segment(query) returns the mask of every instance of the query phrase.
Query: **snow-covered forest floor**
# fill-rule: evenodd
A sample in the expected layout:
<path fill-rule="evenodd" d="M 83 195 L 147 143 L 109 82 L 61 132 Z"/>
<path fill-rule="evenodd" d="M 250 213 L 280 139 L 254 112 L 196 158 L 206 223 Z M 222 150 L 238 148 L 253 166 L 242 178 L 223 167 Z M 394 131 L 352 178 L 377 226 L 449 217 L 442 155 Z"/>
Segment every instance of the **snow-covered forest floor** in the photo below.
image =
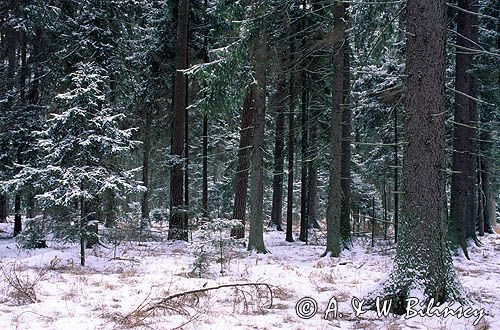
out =
<path fill-rule="evenodd" d="M 417 317 L 405 320 L 403 316 L 378 317 L 371 311 L 355 318 L 351 303 L 353 297 L 363 298 L 390 271 L 395 249 L 380 239 L 372 250 L 369 239 L 356 238 L 353 250 L 343 252 L 341 258 L 320 258 L 324 248 L 320 233 L 313 235 L 310 246 L 300 242 L 285 243 L 283 232 L 269 231 L 264 233 L 266 245 L 271 254 L 248 254 L 243 247 L 232 252 L 224 274 L 220 274 L 220 264 L 214 263 L 204 278 L 194 277 L 191 271 L 193 261 L 189 244 L 162 239 L 150 242 L 123 242 L 115 250 L 99 246 L 87 251 L 87 266 L 79 266 L 79 247 L 48 242 L 49 248 L 33 250 L 19 250 L 14 239 L 0 239 L 0 265 L 4 271 L 0 275 L 0 328 L 5 329 L 123 329 L 130 327 L 150 329 L 170 329 L 178 327 L 188 329 L 389 329 L 500 329 L 500 235 L 490 235 L 481 239 L 483 247 L 470 247 L 471 260 L 467 261 L 462 257 L 454 257 L 454 263 L 467 294 L 475 303 L 474 308 L 484 308 L 487 314 L 476 326 L 472 325 L 476 317 L 466 318 Z M 167 305 L 167 310 L 156 309 L 154 314 L 141 313 L 141 308 L 171 294 L 199 288 L 207 288 L 223 284 L 242 283 L 257 282 L 271 284 L 273 292 L 273 305 L 269 308 L 269 296 L 265 288 L 243 287 L 239 289 L 225 288 L 179 299 Z M 302 319 L 297 316 L 295 308 L 298 301 L 307 296 L 317 300 L 318 313 L 310 319 Z M 323 315 L 332 296 L 336 298 L 340 313 L 336 319 L 324 320 Z M 23 284 L 38 281 L 25 295 L 14 288 L 17 278 Z M 12 224 L 0 224 L 0 237 L 10 236 Z M 36 302 L 28 303 L 35 296 Z"/>

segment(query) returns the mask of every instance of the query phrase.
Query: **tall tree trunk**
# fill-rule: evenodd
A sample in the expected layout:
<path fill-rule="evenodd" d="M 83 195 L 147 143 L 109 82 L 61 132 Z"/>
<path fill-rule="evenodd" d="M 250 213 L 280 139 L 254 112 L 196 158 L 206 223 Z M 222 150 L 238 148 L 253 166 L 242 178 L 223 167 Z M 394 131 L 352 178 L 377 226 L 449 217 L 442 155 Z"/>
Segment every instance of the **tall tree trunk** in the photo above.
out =
<path fill-rule="evenodd" d="M 14 79 L 15 70 L 16 62 L 16 31 L 10 27 L 4 27 L 5 35 L 5 40 L 7 60 L 6 79 L 4 83 L 5 85 L 5 90 L 8 94 L 6 103 L 4 107 L 4 111 L 8 111 L 13 101 L 12 95 L 11 94 L 15 84 Z M 0 218 L 1 222 L 6 222 L 8 214 L 8 197 L 3 193 L 0 197 Z M 4 161 L 0 162 L 0 168 L 2 174 L 5 170 L 6 165 Z"/>
<path fill-rule="evenodd" d="M 175 90 L 173 96 L 173 112 L 171 144 L 171 153 L 175 158 L 171 171 L 170 198 L 171 213 L 169 225 L 169 231 L 168 238 L 171 240 L 188 240 L 188 221 L 184 201 L 184 191 L 185 141 L 186 99 L 186 78 L 184 74 L 181 70 L 187 69 L 188 49 L 188 30 L 189 0 L 179 0 L 178 11 L 177 40 L 176 55 Z"/>
<path fill-rule="evenodd" d="M 184 133 L 185 131 L 184 146 L 184 160 L 185 158 L 184 164 L 185 168 L 184 169 L 184 202 L 186 221 L 189 221 L 189 112 L 188 108 L 189 100 L 189 84 L 188 79 L 186 76 L 185 86 L 186 90 L 185 99 L 185 107 L 186 105 L 185 114 L 185 123 L 184 121 L 185 128 Z M 186 59 L 186 67 L 188 67 L 188 59 Z"/>
<path fill-rule="evenodd" d="M 149 166 L 151 146 L 151 137 L 152 115 L 152 109 L 148 104 L 143 114 L 144 116 L 143 145 L 143 156 L 142 179 L 143 185 L 146 189 L 142 195 L 141 206 L 141 228 L 143 228 L 149 224 L 149 215 L 150 211 L 149 202 L 150 193 L 149 174 Z"/>
<path fill-rule="evenodd" d="M 242 120 L 240 134 L 240 141 L 239 145 L 237 166 L 235 180 L 235 189 L 233 215 L 233 219 L 241 220 L 242 226 L 231 229 L 231 236 L 237 238 L 243 238 L 245 233 L 245 221 L 247 197 L 248 180 L 248 176 L 250 164 L 250 158 L 252 143 L 252 125 L 255 107 L 254 103 L 255 93 L 255 86 L 251 86 L 246 94 L 243 106 Z"/>
<path fill-rule="evenodd" d="M 267 55 L 267 47 L 266 32 L 262 27 L 254 42 L 252 58 L 257 86 L 255 96 L 255 112 L 253 134 L 253 146 L 251 156 L 250 215 L 250 226 L 248 244 L 248 250 L 263 253 L 267 253 L 263 238 L 263 223 L 264 219 L 263 202 L 264 196 L 263 157 L 265 122 L 266 94 L 267 76 L 266 78 Z"/>
<path fill-rule="evenodd" d="M 203 138 L 202 153 L 202 209 L 203 218 L 208 219 L 209 215 L 208 200 L 208 117 L 205 113 L 203 116 L 203 125 L 202 134 Z"/>
<path fill-rule="evenodd" d="M 344 50 L 343 91 L 342 122 L 342 141 L 341 178 L 342 198 L 340 228 L 340 235 L 342 246 L 345 248 L 349 248 L 352 244 L 350 219 L 351 199 L 351 190 L 350 186 L 351 182 L 351 173 L 350 169 L 351 159 L 351 118 L 350 97 L 350 50 L 348 41 L 346 40 L 344 44 Z"/>
<path fill-rule="evenodd" d="M 208 118 L 207 114 L 203 114 L 202 142 L 202 214 L 205 219 L 208 219 L 209 215 L 208 200 Z M 204 23 L 206 30 L 205 30 L 203 59 L 204 63 L 209 63 L 208 48 L 208 35 L 210 27 L 206 21 Z M 208 0 L 204 0 L 204 4 L 205 10 L 209 10 Z"/>
<path fill-rule="evenodd" d="M 35 112 L 39 112 L 38 107 L 40 99 L 40 85 L 39 81 L 41 74 L 41 64 L 42 60 L 40 58 L 42 47 L 43 30 L 41 26 L 36 26 L 34 30 L 34 37 L 32 41 L 32 50 L 30 58 L 30 65 L 33 71 L 33 78 L 30 82 L 31 87 L 29 91 L 29 96 L 30 106 Z M 28 192 L 26 197 L 27 201 L 27 218 L 34 218 L 36 214 L 36 205 L 35 198 L 36 192 L 33 187 Z"/>
<path fill-rule="evenodd" d="M 282 231 L 282 215 L 283 193 L 283 182 L 284 160 L 284 136 L 285 116 L 286 82 L 283 71 L 283 58 L 278 66 L 277 73 L 278 78 L 277 87 L 277 91 L 273 99 L 275 101 L 271 103 L 276 110 L 276 128 L 275 135 L 274 158 L 273 189 L 271 217 L 271 226 L 275 226 L 278 231 Z"/>
<path fill-rule="evenodd" d="M 26 33 L 22 31 L 21 36 L 21 51 L 19 84 L 20 96 L 20 102 L 22 106 L 26 106 L 26 91 L 27 68 L 27 46 Z M 21 196 L 20 192 L 16 192 L 15 198 L 14 209 L 14 228 L 13 235 L 16 236 L 22 232 L 22 226 L 21 203 Z M 22 154 L 25 147 L 22 141 L 18 141 L 17 148 L 17 164 L 23 164 Z"/>
<path fill-rule="evenodd" d="M 397 105 L 393 110 L 394 141 L 393 152 L 393 160 L 394 166 L 393 173 L 394 193 L 393 191 L 394 199 L 394 224 L 395 244 L 398 240 L 399 216 L 399 181 L 398 183 L 399 176 L 398 147 L 399 140 L 398 137 L 398 116 Z"/>
<path fill-rule="evenodd" d="M 308 198 L 308 163 L 307 159 L 308 153 L 308 79 L 306 69 L 308 60 L 306 54 L 306 41 L 307 35 L 305 31 L 307 28 L 307 4 L 306 0 L 302 0 L 303 17 L 301 22 L 302 24 L 302 39 L 301 46 L 302 50 L 301 87 L 301 216 L 299 240 L 305 242 L 308 240 L 308 212 L 307 208 L 308 204 L 307 202 Z"/>
<path fill-rule="evenodd" d="M 445 108 L 445 51 L 446 29 L 446 5 L 445 1 L 421 0 L 408 0 L 407 5 L 407 40 L 406 69 L 407 73 L 405 106 L 406 108 L 404 160 L 403 169 L 403 192 L 399 237 L 393 269 L 388 279 L 381 283 L 380 289 L 374 291 L 368 300 L 372 305 L 376 297 L 392 299 L 392 311 L 400 315 L 406 312 L 406 300 L 410 297 L 420 297 L 422 305 L 427 305 L 431 299 L 441 304 L 447 301 L 464 302 L 457 276 L 453 266 L 447 242 L 446 202 L 445 197 L 445 135 L 444 122 L 446 113 Z"/>
<path fill-rule="evenodd" d="M 299 240 L 305 242 L 308 240 L 308 214 L 307 210 L 308 190 L 307 192 L 308 184 L 308 162 L 307 158 L 308 154 L 308 89 L 307 74 L 305 68 L 302 68 L 301 75 L 301 216 Z M 305 42 L 303 42 L 303 46 L 305 49 Z"/>
<path fill-rule="evenodd" d="M 477 112 L 474 100 L 467 96 L 475 97 L 475 83 L 471 73 L 473 57 L 471 51 L 463 48 L 474 49 L 475 45 L 471 42 L 474 37 L 473 25 L 477 23 L 477 16 L 469 13 L 474 11 L 472 0 L 460 0 L 457 5 L 464 10 L 457 10 L 457 46 L 456 51 L 455 86 L 456 91 L 455 95 L 454 130 L 453 148 L 451 194 L 450 217 L 450 238 L 454 248 L 460 246 L 468 259 L 467 244 L 467 238 L 475 238 L 475 203 L 476 162 L 475 139 L 477 120 Z M 477 41 L 477 32 L 475 38 Z"/>
<path fill-rule="evenodd" d="M 327 221 L 327 236 L 326 249 L 324 256 L 331 256 L 336 257 L 340 256 L 341 246 L 340 232 L 341 226 L 341 200 L 342 196 L 341 183 L 342 121 L 342 110 L 344 82 L 344 50 L 342 46 L 344 37 L 341 41 L 335 43 L 333 62 L 332 104 L 330 128 L 330 156 L 331 160 L 330 164 L 329 173 L 328 202 L 326 219 Z M 334 14 L 335 29 L 340 35 L 344 36 L 346 27 L 344 19 L 345 11 L 344 5 L 336 5 L 333 10 Z"/>
<path fill-rule="evenodd" d="M 293 71 L 295 47 L 295 42 L 292 36 L 290 47 L 290 63 L 289 68 L 290 72 L 289 85 L 290 92 L 289 93 L 289 116 L 288 139 L 288 173 L 287 196 L 287 218 L 286 241 L 290 242 L 294 242 L 293 235 L 293 194 L 294 172 L 294 151 L 295 129 L 294 117 L 296 92 L 295 89 L 295 76 Z"/>

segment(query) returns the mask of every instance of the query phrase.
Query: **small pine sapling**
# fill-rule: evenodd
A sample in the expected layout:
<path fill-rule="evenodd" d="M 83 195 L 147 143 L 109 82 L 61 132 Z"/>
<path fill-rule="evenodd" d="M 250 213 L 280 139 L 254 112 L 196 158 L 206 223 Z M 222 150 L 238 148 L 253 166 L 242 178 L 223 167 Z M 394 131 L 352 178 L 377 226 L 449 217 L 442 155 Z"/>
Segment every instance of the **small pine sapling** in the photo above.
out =
<path fill-rule="evenodd" d="M 193 272 L 197 274 L 200 277 L 209 272 L 211 263 L 215 262 L 220 264 L 220 274 L 225 275 L 225 266 L 229 260 L 229 252 L 233 248 L 237 246 L 240 240 L 236 239 L 230 235 L 231 229 L 236 227 L 241 226 L 241 222 L 237 220 L 231 220 L 219 218 L 216 218 L 201 225 L 198 232 L 199 242 L 193 246 L 191 252 L 194 257 L 193 268 Z"/>

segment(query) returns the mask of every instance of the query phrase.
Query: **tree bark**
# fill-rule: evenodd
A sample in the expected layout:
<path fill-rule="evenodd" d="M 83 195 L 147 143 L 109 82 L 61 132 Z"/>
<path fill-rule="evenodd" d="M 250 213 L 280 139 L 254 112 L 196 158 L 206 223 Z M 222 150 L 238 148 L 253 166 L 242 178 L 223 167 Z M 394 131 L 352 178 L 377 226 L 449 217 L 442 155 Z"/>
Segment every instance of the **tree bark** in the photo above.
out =
<path fill-rule="evenodd" d="M 446 113 L 445 108 L 445 52 L 446 30 L 446 5 L 445 1 L 421 0 L 408 0 L 407 5 L 407 39 L 406 68 L 407 74 L 405 104 L 406 109 L 404 158 L 403 171 L 403 192 L 399 236 L 393 270 L 388 279 L 383 282 L 380 288 L 370 295 L 368 302 L 373 305 L 375 297 L 379 297 L 392 299 L 392 312 L 404 315 L 407 306 L 406 299 L 410 297 L 422 297 L 420 301 L 424 306 L 433 299 L 435 304 L 447 301 L 464 302 L 458 278 L 453 266 L 447 242 L 447 233 L 445 187 L 445 135 L 444 122 Z"/>
<path fill-rule="evenodd" d="M 332 102 L 330 128 L 330 156 L 331 160 L 329 170 L 329 174 L 328 201 L 326 218 L 327 222 L 327 237 L 325 256 L 339 257 L 341 248 L 340 230 L 341 228 L 341 201 L 342 195 L 341 184 L 342 132 L 342 116 L 343 90 L 344 85 L 343 80 L 344 74 L 344 50 L 342 46 L 343 37 L 342 41 L 335 43 L 333 62 Z M 346 27 L 344 19 L 345 11 L 344 5 L 338 5 L 334 6 L 334 14 L 335 30 L 344 35 Z"/>
<path fill-rule="evenodd" d="M 264 195 L 263 158 L 265 123 L 266 91 L 267 79 L 266 75 L 267 57 L 267 48 L 266 31 L 262 27 L 254 42 L 253 55 L 253 65 L 255 72 L 255 78 L 257 83 L 255 95 L 255 116 L 253 132 L 253 146 L 251 156 L 250 216 L 250 225 L 248 245 L 248 250 L 263 253 L 267 253 L 263 238 L 263 223 L 264 219 L 263 202 Z"/>
<path fill-rule="evenodd" d="M 351 182 L 351 173 L 350 169 L 351 159 L 351 123 L 350 92 L 350 60 L 349 58 L 350 50 L 348 41 L 346 40 L 344 44 L 343 53 L 344 51 L 343 90 L 342 121 L 342 139 L 341 180 L 342 198 L 341 203 L 340 236 L 343 249 L 344 248 L 349 248 L 352 244 L 350 219 L 351 199 L 351 190 L 350 186 Z"/>
<path fill-rule="evenodd" d="M 188 221 L 184 201 L 184 178 L 185 156 L 185 131 L 186 109 L 187 105 L 186 100 L 186 78 L 184 74 L 181 70 L 187 69 L 188 47 L 188 32 L 189 0 L 179 0 L 178 11 L 177 40 L 176 55 L 175 90 L 173 96 L 173 112 L 171 146 L 171 153 L 175 158 L 171 171 L 170 198 L 171 213 L 169 225 L 169 231 L 168 238 L 171 240 L 188 240 Z"/>
<path fill-rule="evenodd" d="M 453 248 L 460 246 L 468 259 L 467 240 L 475 237 L 475 203 L 476 162 L 475 139 L 477 120 L 475 101 L 469 97 L 475 97 L 475 82 L 470 70 L 472 69 L 473 57 L 471 52 L 462 48 L 474 49 L 474 34 L 477 42 L 477 36 L 472 25 L 477 24 L 477 16 L 464 11 L 474 11 L 473 0 L 460 0 L 457 5 L 464 10 L 457 11 L 457 39 L 455 77 L 455 94 L 454 131 L 452 167 L 451 197 L 450 210 L 450 238 Z"/>
<path fill-rule="evenodd" d="M 233 215 L 233 219 L 241 220 L 243 226 L 231 229 L 231 236 L 237 238 L 243 238 L 245 233 L 245 219 L 247 198 L 248 178 L 250 163 L 250 158 L 252 143 L 252 125 L 255 108 L 254 100 L 255 96 L 255 86 L 251 86 L 246 94 L 243 106 L 242 120 L 240 134 L 240 139 L 237 165 L 235 181 L 235 189 Z"/>

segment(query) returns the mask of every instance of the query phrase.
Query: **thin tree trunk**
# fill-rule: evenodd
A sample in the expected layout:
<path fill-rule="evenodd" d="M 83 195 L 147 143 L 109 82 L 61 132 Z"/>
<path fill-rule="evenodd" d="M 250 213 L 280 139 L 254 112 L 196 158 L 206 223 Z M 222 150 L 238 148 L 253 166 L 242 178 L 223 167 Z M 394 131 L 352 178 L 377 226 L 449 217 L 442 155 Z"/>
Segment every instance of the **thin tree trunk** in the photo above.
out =
<path fill-rule="evenodd" d="M 308 89 L 307 74 L 304 67 L 301 72 L 301 145 L 301 216 L 299 240 L 305 242 L 308 240 L 308 216 L 307 207 L 308 193 L 307 189 L 308 187 L 308 161 L 307 159 L 308 153 Z M 303 42 L 303 47 L 305 47 L 305 42 Z"/>
<path fill-rule="evenodd" d="M 184 173 L 184 202 L 186 221 L 189 221 L 189 112 L 188 108 L 189 100 L 189 84 L 188 79 L 189 78 L 185 77 L 186 81 L 185 82 L 186 86 L 185 103 L 186 108 L 185 111 L 185 131 L 184 129 L 185 134 L 184 143 L 185 143 L 184 150 L 184 157 L 185 161 L 184 162 L 185 166 Z M 188 67 L 188 59 L 186 59 L 186 67 Z"/>
<path fill-rule="evenodd" d="M 480 190 L 484 200 L 483 213 L 484 231 L 491 234 L 494 233 L 493 226 L 496 221 L 496 204 L 493 187 L 492 178 L 492 173 L 493 171 L 491 163 L 491 149 L 492 145 L 491 132 L 485 127 L 481 132 L 481 141 L 480 145 L 481 149 L 480 154 L 481 154 L 480 183 L 481 183 Z M 484 124 L 490 118 L 483 118 L 484 116 L 480 119 Z"/>
<path fill-rule="evenodd" d="M 187 69 L 188 47 L 188 30 L 189 0 L 179 0 L 178 11 L 177 44 L 175 82 L 175 91 L 173 95 L 173 112 L 171 146 L 171 153 L 175 158 L 171 171 L 170 199 L 171 213 L 169 225 L 169 231 L 168 238 L 171 240 L 188 240 L 188 223 L 185 206 L 184 197 L 184 185 L 185 149 L 186 102 L 186 78 L 182 70 Z"/>
<path fill-rule="evenodd" d="M 39 78 L 41 74 L 40 69 L 40 65 L 41 59 L 39 58 L 41 53 L 43 31 L 40 26 L 36 26 L 34 32 L 35 34 L 32 42 L 31 65 L 33 67 L 33 71 L 34 79 L 30 82 L 31 88 L 28 96 L 31 103 L 31 107 L 35 112 L 38 106 L 40 93 L 39 88 Z M 35 197 L 36 191 L 33 191 L 34 188 L 30 188 L 32 189 L 27 193 L 26 201 L 27 199 L 27 218 L 34 218 L 36 214 L 36 206 Z"/>
<path fill-rule="evenodd" d="M 342 123 L 342 141 L 341 178 L 342 198 L 340 226 L 340 237 L 343 248 L 349 248 L 352 244 L 350 219 L 351 199 L 351 173 L 350 169 L 351 161 L 351 118 L 350 97 L 350 60 L 349 58 L 350 50 L 348 41 L 346 39 L 343 51 L 344 52 L 343 89 Z M 347 14 L 344 15 L 347 19 Z"/>
<path fill-rule="evenodd" d="M 290 47 L 290 64 L 289 68 L 290 72 L 289 85 L 290 90 L 289 95 L 289 116 L 288 139 L 288 174 L 287 197 L 287 218 L 286 241 L 290 242 L 294 242 L 293 235 L 293 195 L 294 173 L 294 151 L 295 129 L 294 117 L 296 92 L 295 89 L 295 76 L 293 70 L 293 66 L 295 58 L 294 54 L 295 50 L 295 42 L 292 36 Z"/>
<path fill-rule="evenodd" d="M 85 252 L 87 221 L 87 213 L 85 199 L 82 197 L 80 200 L 80 254 L 80 262 L 81 266 L 85 266 Z"/>
<path fill-rule="evenodd" d="M 285 116 L 286 82 L 283 72 L 283 59 L 278 66 L 278 84 L 277 91 L 272 104 L 276 110 L 276 126 L 275 137 L 274 158 L 273 191 L 271 217 L 271 226 L 275 226 L 278 231 L 282 231 L 282 215 L 283 193 L 283 182 L 284 160 L 284 136 Z"/>
<path fill-rule="evenodd" d="M 149 215 L 150 211 L 149 202 L 150 193 L 149 174 L 149 168 L 151 145 L 151 137 L 152 115 L 152 110 L 148 104 L 144 110 L 144 120 L 143 143 L 143 158 L 142 177 L 142 181 L 143 185 L 146 189 L 142 195 L 141 206 L 141 228 L 144 228 L 149 222 Z"/>
<path fill-rule="evenodd" d="M 253 56 L 256 83 L 257 83 L 255 98 L 255 116 L 253 132 L 253 146 L 251 156 L 250 217 L 250 226 L 248 244 L 248 250 L 263 253 L 267 253 L 263 238 L 263 223 L 264 219 L 263 202 L 264 196 L 263 155 L 265 124 L 266 90 L 267 80 L 266 82 L 267 46 L 266 33 L 263 28 L 259 33 L 254 42 Z"/>
<path fill-rule="evenodd" d="M 393 194 L 394 196 L 394 224 L 395 244 L 398 240 L 399 213 L 399 184 L 398 179 L 399 177 L 398 146 L 399 141 L 398 136 L 398 120 L 397 105 L 393 110 L 394 139 L 393 154 L 393 161 L 394 165 L 393 176 L 394 190 Z"/>
<path fill-rule="evenodd" d="M 247 198 L 248 178 L 250 163 L 250 155 L 252 143 L 252 124 L 255 107 L 254 103 L 255 93 L 255 87 L 251 86 L 246 94 L 243 106 L 242 120 L 240 134 L 240 141 L 239 145 L 238 158 L 235 181 L 235 189 L 233 215 L 233 219 L 241 220 L 243 226 L 231 229 L 231 236 L 237 238 L 243 238 L 245 233 L 245 219 Z"/>
<path fill-rule="evenodd" d="M 310 127 L 310 149 L 309 147 L 310 158 L 308 164 L 309 168 L 308 169 L 309 174 L 308 187 L 308 220 L 309 228 L 320 228 L 319 222 L 318 209 L 318 198 L 317 194 L 318 190 L 317 186 L 318 178 L 317 162 L 318 152 L 317 146 L 318 142 L 318 127 L 317 120 L 312 120 Z M 317 112 L 312 110 L 311 116 L 317 119 Z"/>
<path fill-rule="evenodd" d="M 203 116 L 203 127 L 202 134 L 203 138 L 202 153 L 202 200 L 203 217 L 207 220 L 209 215 L 208 206 L 208 117 L 205 113 Z"/>
<path fill-rule="evenodd" d="M 209 215 L 208 198 L 208 118 L 207 114 L 203 114 L 203 124 L 202 135 L 203 139 L 202 152 L 202 213 L 204 218 L 208 219 Z M 209 63 L 208 48 L 208 38 L 209 26 L 207 22 L 204 22 L 205 27 L 204 48 L 203 59 L 204 63 Z M 209 9 L 208 4 L 208 0 L 204 0 L 204 6 L 207 11 Z"/>

